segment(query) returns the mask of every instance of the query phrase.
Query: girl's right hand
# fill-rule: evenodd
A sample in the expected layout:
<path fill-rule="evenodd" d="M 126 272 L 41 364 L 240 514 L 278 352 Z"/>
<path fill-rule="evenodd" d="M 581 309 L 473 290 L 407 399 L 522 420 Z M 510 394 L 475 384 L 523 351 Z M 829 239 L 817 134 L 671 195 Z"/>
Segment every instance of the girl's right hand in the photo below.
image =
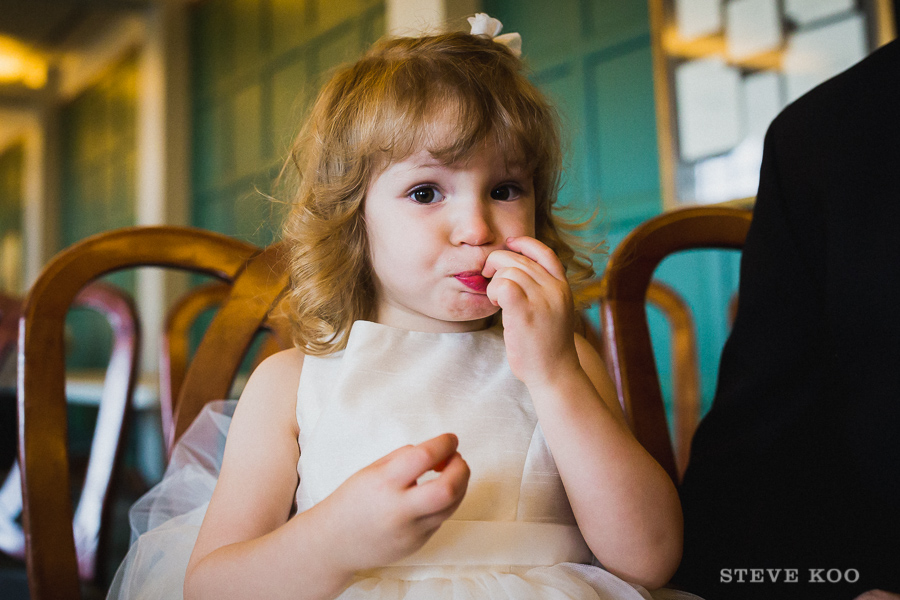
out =
<path fill-rule="evenodd" d="M 457 509 L 465 494 L 470 473 L 468 466 L 457 451 L 458 440 L 454 434 L 443 434 L 415 446 L 410 445 L 399 448 L 357 472 L 317 506 L 321 516 L 330 522 L 330 539 L 325 542 L 343 568 L 353 572 L 386 566 L 411 554 L 423 546 L 444 521 Z M 418 484 L 416 480 L 431 470 L 440 472 L 437 478 Z"/>

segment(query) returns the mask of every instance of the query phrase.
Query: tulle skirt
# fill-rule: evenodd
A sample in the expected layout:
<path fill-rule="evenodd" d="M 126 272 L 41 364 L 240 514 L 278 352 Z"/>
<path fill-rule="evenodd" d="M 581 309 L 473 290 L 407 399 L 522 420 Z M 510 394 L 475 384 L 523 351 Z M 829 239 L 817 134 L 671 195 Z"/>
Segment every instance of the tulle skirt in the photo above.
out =
<path fill-rule="evenodd" d="M 220 470 L 225 440 L 236 404 L 235 400 L 212 402 L 207 405 L 175 447 L 162 480 L 130 508 L 131 547 L 113 579 L 107 599 L 182 599 L 185 571 Z"/>
<path fill-rule="evenodd" d="M 166 600 L 181 599 L 186 568 L 220 469 L 225 439 L 236 401 L 219 401 L 208 404 L 176 446 L 163 479 L 131 508 L 129 515 L 132 537 L 131 548 L 115 576 L 108 595 L 109 600 Z M 649 591 L 627 583 L 597 566 L 562 562 L 554 566 L 489 568 L 440 565 L 425 567 L 390 567 L 361 575 L 339 596 L 340 600 L 690 600 L 699 597 L 683 592 L 666 589 Z"/>

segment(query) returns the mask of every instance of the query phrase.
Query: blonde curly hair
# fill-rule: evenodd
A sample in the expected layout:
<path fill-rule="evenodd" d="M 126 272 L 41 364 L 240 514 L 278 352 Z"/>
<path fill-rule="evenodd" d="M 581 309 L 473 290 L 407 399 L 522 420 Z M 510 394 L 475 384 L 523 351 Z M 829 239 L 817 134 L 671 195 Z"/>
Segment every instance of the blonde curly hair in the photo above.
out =
<path fill-rule="evenodd" d="M 392 38 L 377 43 L 360 61 L 338 70 L 320 92 L 306 124 L 293 145 L 287 167 L 298 180 L 282 235 L 289 245 L 292 286 L 289 301 L 296 343 L 308 354 L 323 355 L 342 349 L 353 321 L 372 317 L 375 299 L 363 207 L 369 182 L 392 162 L 402 160 L 424 146 L 436 159 L 452 164 L 471 155 L 486 141 L 496 144 L 500 153 L 533 173 L 536 237 L 556 252 L 566 269 L 573 288 L 593 274 L 590 260 L 577 254 L 559 218 L 553 215 L 561 171 L 560 137 L 557 113 L 524 74 L 522 62 L 504 46 L 484 37 L 459 32 L 415 38 Z M 450 117 L 455 126 L 453 139 L 435 135 L 435 123 L 446 123 Z"/>

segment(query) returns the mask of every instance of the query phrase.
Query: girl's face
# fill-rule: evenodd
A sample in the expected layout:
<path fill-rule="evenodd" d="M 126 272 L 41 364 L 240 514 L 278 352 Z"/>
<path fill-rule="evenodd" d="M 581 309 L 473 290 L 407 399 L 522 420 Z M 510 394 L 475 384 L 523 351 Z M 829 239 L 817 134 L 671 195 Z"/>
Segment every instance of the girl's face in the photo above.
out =
<path fill-rule="evenodd" d="M 467 160 L 445 166 L 424 149 L 401 161 L 392 163 L 370 182 L 365 201 L 364 212 L 375 283 L 375 321 L 407 330 L 438 332 L 472 331 L 486 327 L 488 317 L 500 310 L 484 295 L 487 282 L 481 275 L 487 257 L 493 250 L 506 249 L 506 238 L 535 234 L 535 204 L 532 174 L 507 164 L 492 143 L 487 143 Z"/>

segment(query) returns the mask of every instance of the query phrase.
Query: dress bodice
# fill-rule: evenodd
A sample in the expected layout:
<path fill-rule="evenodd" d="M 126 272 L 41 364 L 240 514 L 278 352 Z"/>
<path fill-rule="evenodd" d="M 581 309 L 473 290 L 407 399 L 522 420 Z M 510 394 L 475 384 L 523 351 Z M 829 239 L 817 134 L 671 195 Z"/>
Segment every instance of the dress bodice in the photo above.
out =
<path fill-rule="evenodd" d="M 308 509 L 331 493 L 352 474 L 405 444 L 417 444 L 442 433 L 453 432 L 459 439 L 458 450 L 470 467 L 471 474 L 466 495 L 457 511 L 435 537 L 484 538 L 477 546 L 484 549 L 484 539 L 507 539 L 512 535 L 522 543 L 537 537 L 552 546 L 556 536 L 565 553 L 528 561 L 590 561 L 590 554 L 579 533 L 553 458 L 541 431 L 527 387 L 513 375 L 508 365 L 501 328 L 466 333 L 428 333 L 408 331 L 360 320 L 353 325 L 345 350 L 325 357 L 306 357 L 299 385 L 297 405 L 300 453 L 298 468 L 300 482 L 296 497 L 299 512 Z"/>

